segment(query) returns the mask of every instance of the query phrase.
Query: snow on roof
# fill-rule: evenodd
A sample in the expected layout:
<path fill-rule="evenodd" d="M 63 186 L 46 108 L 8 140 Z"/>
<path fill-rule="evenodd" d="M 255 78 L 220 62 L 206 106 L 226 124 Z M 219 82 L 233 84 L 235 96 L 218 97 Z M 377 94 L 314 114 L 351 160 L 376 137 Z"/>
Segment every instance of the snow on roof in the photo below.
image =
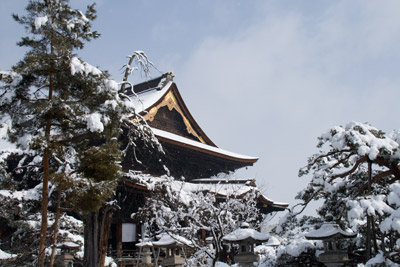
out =
<path fill-rule="evenodd" d="M 223 179 L 217 178 L 195 178 L 197 179 L 192 179 L 191 182 L 196 183 L 219 183 L 242 184 L 251 185 L 255 184 L 255 178 L 249 178 L 235 179 L 227 178 Z"/>
<path fill-rule="evenodd" d="M 164 176 L 159 177 L 155 177 L 151 175 L 137 172 L 130 172 L 126 175 L 139 184 L 145 186 L 149 190 L 154 190 L 156 184 L 162 184 L 168 182 L 173 190 L 178 194 L 182 202 L 189 204 L 192 199 L 191 193 L 202 192 L 208 192 L 224 197 L 231 195 L 235 195 L 240 196 L 245 194 L 253 190 L 260 191 L 257 187 L 250 185 L 245 184 L 215 183 L 193 183 L 184 181 L 176 180 L 172 177 Z M 261 195 L 270 205 L 283 206 L 285 207 L 289 205 L 286 203 L 279 203 L 267 198 L 263 195 Z"/>
<path fill-rule="evenodd" d="M 193 243 L 187 239 L 181 236 L 170 234 L 164 233 L 159 236 L 161 238 L 157 241 L 152 242 L 153 246 L 159 247 L 161 246 L 165 247 L 166 246 L 180 246 L 184 245 L 189 246 L 193 246 Z"/>
<path fill-rule="evenodd" d="M 272 204 L 273 205 L 277 206 L 288 207 L 289 205 L 289 203 L 279 202 L 274 201 L 271 199 L 270 199 L 264 195 L 262 194 L 261 193 L 261 197 L 265 199 L 264 200 Z"/>
<path fill-rule="evenodd" d="M 259 241 L 264 242 L 268 240 L 269 236 L 265 234 L 259 232 L 253 229 L 243 228 L 239 228 L 223 237 L 223 241 L 230 242 L 251 241 L 249 240 L 255 241 Z"/>
<path fill-rule="evenodd" d="M 141 93 L 131 95 L 131 99 L 133 102 L 137 113 L 140 113 L 144 111 L 152 106 L 160 99 L 165 95 L 173 83 L 173 81 L 170 81 L 164 85 L 160 90 L 156 89 L 157 90 L 151 90 L 145 91 Z M 160 84 L 164 81 L 162 80 L 161 80 Z"/>
<path fill-rule="evenodd" d="M 224 156 L 232 159 L 241 160 L 257 161 L 259 157 L 254 157 L 242 155 L 215 147 L 196 141 L 187 138 L 168 132 L 154 128 L 151 128 L 153 132 L 157 138 L 161 137 L 162 138 L 173 141 L 183 146 L 188 147 L 194 148 L 201 151 L 214 153 L 220 156 Z"/>
<path fill-rule="evenodd" d="M 344 231 L 336 224 L 332 223 L 324 223 L 320 228 L 305 235 L 306 239 L 324 239 L 331 238 L 336 236 L 344 238 L 351 238 L 356 237 L 357 234 L 351 231 L 352 230 Z"/>
<path fill-rule="evenodd" d="M 5 260 L 15 258 L 18 256 L 15 254 L 11 254 L 4 251 L 0 249 L 0 260 Z"/>
<path fill-rule="evenodd" d="M 147 238 L 142 239 L 144 240 L 140 239 L 140 242 L 135 245 L 138 247 L 152 247 L 153 245 L 152 240 L 153 239 Z"/>
<path fill-rule="evenodd" d="M 56 245 L 58 246 L 56 247 L 61 248 L 78 248 L 82 246 L 74 242 L 63 242 Z"/>
<path fill-rule="evenodd" d="M 182 187 L 184 191 L 193 192 L 198 192 L 205 191 L 213 193 L 224 196 L 233 195 L 231 194 L 240 195 L 247 193 L 255 188 L 244 185 L 232 184 L 202 184 L 198 183 L 196 184 L 188 182 L 184 182 Z"/>
<path fill-rule="evenodd" d="M 224 150 L 217 147 L 210 146 L 175 134 L 154 128 L 152 128 L 153 132 L 157 136 L 179 144 L 183 146 L 193 148 L 199 151 L 206 152 L 211 152 L 229 159 L 242 161 L 244 160 L 253 163 L 258 160 L 258 157 L 254 157 L 242 155 Z M 157 103 L 170 89 L 173 82 L 166 77 L 161 78 L 157 86 L 153 88 L 136 93 L 132 93 L 130 96 L 137 113 L 143 112 L 147 110 Z"/>
<path fill-rule="evenodd" d="M 265 244 L 267 246 L 277 246 L 281 245 L 281 244 L 278 238 L 274 237 L 275 236 L 270 236 L 268 240 Z"/>
<path fill-rule="evenodd" d="M 198 183 L 194 183 L 183 181 L 176 180 L 171 177 L 163 176 L 159 177 L 155 177 L 148 174 L 136 173 L 131 172 L 127 175 L 131 178 L 135 180 L 140 184 L 145 186 L 149 190 L 153 190 L 156 184 L 162 184 L 168 182 L 173 190 L 179 194 L 182 201 L 188 204 L 191 200 L 191 194 L 198 192 L 208 192 L 213 193 L 217 195 L 223 196 L 236 195 L 242 195 L 247 193 L 254 189 L 259 190 L 254 187 L 241 184 L 228 184 L 226 183 L 222 184 Z"/>

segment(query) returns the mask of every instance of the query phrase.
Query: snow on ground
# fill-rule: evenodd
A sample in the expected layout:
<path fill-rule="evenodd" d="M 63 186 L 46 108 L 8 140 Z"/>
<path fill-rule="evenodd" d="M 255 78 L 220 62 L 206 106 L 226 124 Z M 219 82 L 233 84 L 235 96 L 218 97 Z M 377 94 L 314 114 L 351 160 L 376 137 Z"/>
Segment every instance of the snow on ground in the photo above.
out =
<path fill-rule="evenodd" d="M 216 263 L 215 267 L 231 267 L 227 264 L 222 262 L 216 262 Z"/>
<path fill-rule="evenodd" d="M 117 267 L 117 265 L 113 259 L 113 258 L 106 256 L 105 262 L 105 266 L 108 267 Z"/>
<path fill-rule="evenodd" d="M 269 266 L 274 266 L 276 262 L 277 258 L 277 256 L 276 249 L 272 247 L 264 245 L 256 246 L 254 250 L 256 254 L 260 255 L 260 267 Z"/>
<path fill-rule="evenodd" d="M 364 265 L 369 267 L 376 266 L 382 266 L 380 265 L 395 267 L 400 266 L 400 265 L 393 262 L 386 258 L 383 254 L 383 252 L 381 252 L 374 257 L 369 260 L 369 261 Z"/>

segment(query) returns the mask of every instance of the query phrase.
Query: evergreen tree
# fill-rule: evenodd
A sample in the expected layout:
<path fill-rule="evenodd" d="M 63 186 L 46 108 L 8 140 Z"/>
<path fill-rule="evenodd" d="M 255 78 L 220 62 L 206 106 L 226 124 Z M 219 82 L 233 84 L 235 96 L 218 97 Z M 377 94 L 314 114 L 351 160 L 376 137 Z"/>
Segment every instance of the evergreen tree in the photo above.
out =
<path fill-rule="evenodd" d="M 299 176 L 311 174 L 311 180 L 306 189 L 298 193 L 297 198 L 303 201 L 300 205 L 304 207 L 312 200 L 323 200 L 323 204 L 318 213 L 327 221 L 333 221 L 343 226 L 349 226 L 359 233 L 357 246 L 365 251 L 366 261 L 377 254 L 379 258 L 400 262 L 398 244 L 400 244 L 399 212 L 400 202 L 400 159 L 399 148 L 400 144 L 399 131 L 394 131 L 389 135 L 367 124 L 355 122 L 351 122 L 344 126 L 333 127 L 319 138 L 318 146 L 321 150 L 309 158 L 306 166 L 300 170 Z"/>
<path fill-rule="evenodd" d="M 120 165 L 122 153 L 118 139 L 122 128 L 129 129 L 131 135 L 150 140 L 154 137 L 139 118 L 135 120 L 136 114 L 129 98 L 119 91 L 119 84 L 109 78 L 108 74 L 83 61 L 75 55 L 76 50 L 84 48 L 84 43 L 98 37 L 99 33 L 92 31 L 91 22 L 97 16 L 93 5 L 88 7 L 86 13 L 71 9 L 67 0 L 53 0 L 43 1 L 31 0 L 26 7 L 27 15 L 21 17 L 13 14 L 15 20 L 24 26 L 29 34 L 20 41 L 19 45 L 29 48 L 25 57 L 9 71 L 0 71 L 0 115 L 11 122 L 9 129 L 9 140 L 16 144 L 17 150 L 12 155 L 19 160 L 18 168 L 33 171 L 39 179 L 33 181 L 31 175 L 26 176 L 41 190 L 41 225 L 37 265 L 44 266 L 48 224 L 48 205 L 50 192 L 58 191 L 71 200 L 70 205 L 80 212 L 85 219 L 85 257 L 87 266 L 97 266 L 97 215 L 100 208 L 113 194 L 118 181 L 122 174 Z M 9 179 L 6 172 L 3 176 L 3 182 Z M 27 159 L 25 165 L 20 159 Z M 53 240 L 57 240 L 57 234 Z"/>

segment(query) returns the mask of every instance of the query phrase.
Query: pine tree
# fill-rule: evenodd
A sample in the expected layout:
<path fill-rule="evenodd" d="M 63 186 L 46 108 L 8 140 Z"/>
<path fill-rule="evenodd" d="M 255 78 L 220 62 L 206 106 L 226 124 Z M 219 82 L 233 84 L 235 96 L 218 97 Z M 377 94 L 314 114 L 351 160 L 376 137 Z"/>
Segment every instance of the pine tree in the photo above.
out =
<path fill-rule="evenodd" d="M 359 232 L 358 246 L 365 251 L 366 260 L 377 254 L 383 254 L 388 260 L 400 262 L 398 255 L 398 247 L 395 243 L 400 241 L 400 228 L 396 225 L 400 223 L 399 211 L 400 203 L 400 156 L 399 152 L 400 144 L 399 131 L 394 131 L 389 135 L 365 123 L 351 122 L 344 126 L 331 127 L 328 132 L 320 136 L 318 146 L 319 152 L 309 157 L 307 165 L 299 171 L 299 176 L 311 174 L 311 180 L 306 189 L 298 193 L 297 198 L 303 201 L 300 205 L 304 208 L 312 200 L 324 200 L 318 212 L 326 221 L 333 221 L 344 226 L 348 226 Z"/>
<path fill-rule="evenodd" d="M 132 120 L 136 115 L 129 98 L 119 91 L 119 84 L 109 78 L 108 74 L 78 58 L 75 51 L 84 47 L 84 43 L 98 37 L 98 33 L 92 30 L 90 22 L 96 18 L 95 5 L 89 6 L 85 14 L 78 10 L 71 9 L 66 0 L 31 1 L 27 6 L 27 15 L 21 17 L 13 14 L 15 20 L 24 26 L 30 34 L 20 40 L 19 45 L 29 48 L 25 57 L 13 67 L 12 71 L 0 72 L 0 79 L 3 83 L 0 89 L 0 114 L 12 122 L 9 133 L 9 139 L 17 145 L 21 157 L 27 157 L 31 160 L 21 168 L 32 169 L 40 176 L 41 196 L 41 225 L 38 255 L 38 266 L 44 266 L 47 235 L 49 184 L 53 189 L 63 192 L 64 198 L 70 198 L 75 203 L 69 203 L 85 217 L 85 237 L 92 240 L 85 243 L 86 266 L 96 266 L 98 261 L 97 254 L 96 217 L 101 206 L 114 193 L 118 180 L 122 176 L 120 164 L 122 153 L 118 139 L 122 128 L 129 128 L 132 135 L 139 134 L 143 139 L 152 134 L 141 124 L 141 120 Z"/>

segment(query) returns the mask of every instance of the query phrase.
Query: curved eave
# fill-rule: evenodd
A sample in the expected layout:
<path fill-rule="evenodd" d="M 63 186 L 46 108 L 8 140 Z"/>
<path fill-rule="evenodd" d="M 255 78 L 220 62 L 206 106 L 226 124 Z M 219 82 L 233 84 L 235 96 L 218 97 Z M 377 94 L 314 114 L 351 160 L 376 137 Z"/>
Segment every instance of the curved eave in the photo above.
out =
<path fill-rule="evenodd" d="M 144 105 L 144 110 L 138 113 L 140 113 L 140 115 L 146 115 L 149 110 L 155 106 L 156 106 L 162 102 L 164 97 L 170 92 L 168 91 L 173 91 L 174 95 L 175 95 L 180 106 L 190 122 L 190 123 L 196 131 L 205 141 L 208 145 L 217 147 L 205 133 L 194 119 L 190 112 L 189 111 L 180 94 L 176 84 L 173 82 L 168 82 L 161 90 L 159 94 L 159 98 L 155 101 L 151 101 L 151 105 Z M 140 93 L 139 95 L 139 99 L 140 97 Z"/>
<path fill-rule="evenodd" d="M 247 238 L 238 240 L 223 239 L 224 242 L 229 243 L 239 244 L 248 243 L 255 243 L 266 242 L 268 239 L 269 238 L 265 239 L 257 239 L 250 237 Z"/>
<path fill-rule="evenodd" d="M 181 107 L 184 111 L 184 112 L 190 121 L 192 125 L 201 137 L 205 140 L 208 145 L 217 147 L 216 146 L 213 142 L 205 133 L 194 119 L 183 100 L 183 99 L 175 83 L 174 82 L 171 86 L 171 90 L 173 90 L 175 95 L 177 96 L 177 99 Z"/>
<path fill-rule="evenodd" d="M 258 161 L 258 157 L 252 157 L 238 154 L 221 149 L 217 147 L 212 146 L 195 141 L 172 133 L 157 129 L 153 128 L 152 129 L 155 135 L 160 141 L 169 143 L 178 146 L 186 148 L 217 157 L 226 159 L 231 161 L 243 163 L 251 165 Z"/>
<path fill-rule="evenodd" d="M 334 233 L 334 234 L 323 236 L 309 236 L 305 235 L 306 239 L 311 240 L 321 240 L 334 239 L 339 238 L 343 239 L 348 238 L 354 238 L 358 235 L 356 233 L 352 234 Z"/>
<path fill-rule="evenodd" d="M 288 203 L 278 202 L 276 202 L 268 198 L 263 195 L 260 195 L 259 197 L 259 201 L 266 204 L 271 205 L 279 206 L 283 208 L 287 208 L 289 205 Z"/>

